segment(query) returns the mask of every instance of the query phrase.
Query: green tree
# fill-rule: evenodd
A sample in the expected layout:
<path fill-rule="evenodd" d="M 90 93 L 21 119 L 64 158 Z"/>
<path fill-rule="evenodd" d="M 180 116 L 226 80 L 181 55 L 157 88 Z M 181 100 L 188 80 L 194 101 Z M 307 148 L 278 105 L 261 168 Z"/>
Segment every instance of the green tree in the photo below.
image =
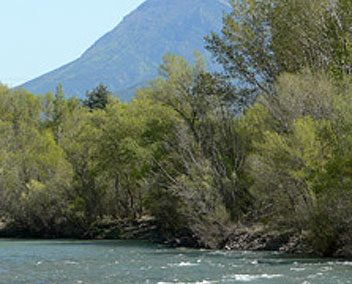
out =
<path fill-rule="evenodd" d="M 257 217 L 263 221 L 281 230 L 286 229 L 294 229 L 299 233 L 304 232 L 304 240 L 315 252 L 330 256 L 343 243 L 350 242 L 351 223 L 344 213 L 349 210 L 352 203 L 351 194 L 351 180 L 349 176 L 351 171 L 350 153 L 351 149 L 350 129 L 350 114 L 351 86 L 348 79 L 337 85 L 327 75 L 306 73 L 296 75 L 290 74 L 281 75 L 275 85 L 277 94 L 276 99 L 272 104 L 257 104 L 247 110 L 238 122 L 242 135 L 246 138 L 250 146 L 248 150 L 250 154 L 246 161 L 246 171 L 250 178 L 248 185 L 258 207 Z M 258 102 L 262 102 L 263 98 L 259 98 Z"/>
<path fill-rule="evenodd" d="M 339 78 L 351 73 L 351 15 L 352 5 L 351 1 L 341 0 L 334 1 L 322 0 L 305 1 L 275 0 L 266 1 L 254 0 L 233 0 L 232 5 L 232 12 L 224 16 L 224 25 L 220 35 L 213 33 L 207 37 L 207 47 L 213 54 L 215 58 L 224 68 L 226 75 L 237 84 L 244 95 L 251 93 L 266 93 L 270 95 L 274 95 L 273 85 L 278 75 L 285 72 L 296 72 L 307 67 L 314 71 L 324 70 Z"/>
<path fill-rule="evenodd" d="M 108 87 L 102 84 L 101 84 L 95 88 L 91 91 L 87 92 L 86 97 L 88 98 L 83 101 L 83 105 L 87 107 L 91 110 L 98 109 L 104 109 L 106 106 L 108 102 L 109 97 L 112 96 L 111 90 L 110 92 L 108 88 Z"/>
<path fill-rule="evenodd" d="M 62 85 L 60 83 L 57 87 L 55 95 L 53 102 L 52 119 L 52 123 L 54 135 L 57 144 L 58 143 L 59 145 L 63 129 L 62 129 L 65 116 L 65 115 L 67 111 L 65 98 Z"/>
<path fill-rule="evenodd" d="M 150 87 L 144 90 L 144 94 L 153 101 L 165 107 L 175 114 L 179 122 L 174 126 L 169 137 L 164 140 L 164 152 L 168 154 L 155 161 L 157 168 L 153 170 L 154 174 L 150 184 L 152 189 L 148 200 L 153 213 L 163 220 L 164 225 L 172 232 L 188 232 L 192 235 L 199 237 L 199 243 L 206 244 L 213 247 L 221 242 L 221 232 L 226 228 L 225 224 L 231 219 L 235 220 L 248 210 L 251 198 L 242 183 L 244 154 L 240 138 L 235 128 L 235 117 L 229 97 L 228 86 L 216 77 L 206 72 L 201 59 L 197 59 L 195 65 L 190 65 L 182 58 L 176 56 L 168 55 L 161 66 L 161 77 L 152 83 Z M 211 237 L 207 238 L 206 232 L 211 232 Z"/>
<path fill-rule="evenodd" d="M 53 233 L 66 222 L 63 218 L 63 210 L 67 204 L 65 192 L 69 188 L 71 180 L 71 169 L 62 151 L 55 142 L 51 131 L 41 127 L 41 99 L 21 90 L 15 91 L 4 89 L 0 91 L 1 108 L 0 113 L 0 127 L 5 135 L 0 138 L 2 149 L 0 156 L 0 187 L 3 200 L 2 209 L 2 216 L 8 221 L 16 225 L 18 229 L 22 229 L 34 233 Z"/>

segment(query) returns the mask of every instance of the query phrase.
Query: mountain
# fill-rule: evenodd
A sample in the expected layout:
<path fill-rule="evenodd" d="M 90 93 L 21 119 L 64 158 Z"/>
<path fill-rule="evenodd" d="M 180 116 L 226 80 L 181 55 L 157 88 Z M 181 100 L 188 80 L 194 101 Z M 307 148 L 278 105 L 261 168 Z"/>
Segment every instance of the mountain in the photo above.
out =
<path fill-rule="evenodd" d="M 87 91 L 102 83 L 106 85 L 123 100 L 129 100 L 137 87 L 142 86 L 157 75 L 159 65 L 165 53 L 172 53 L 184 56 L 187 60 L 192 60 L 194 51 L 199 51 L 207 58 L 211 58 L 204 49 L 204 41 L 203 37 L 213 31 L 221 30 L 223 12 L 229 8 L 226 0 L 146 0 L 143 4 L 123 19 L 123 21 L 93 44 L 80 58 L 55 70 L 28 82 L 21 86 L 34 93 L 44 93 L 55 90 L 56 86 L 61 82 L 67 95 L 83 97 Z"/>

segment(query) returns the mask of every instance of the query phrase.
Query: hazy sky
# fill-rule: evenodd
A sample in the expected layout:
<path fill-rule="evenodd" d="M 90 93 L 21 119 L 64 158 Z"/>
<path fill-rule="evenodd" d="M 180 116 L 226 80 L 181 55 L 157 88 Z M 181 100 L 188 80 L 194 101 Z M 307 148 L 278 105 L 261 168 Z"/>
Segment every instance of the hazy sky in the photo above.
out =
<path fill-rule="evenodd" d="M 77 58 L 101 36 L 116 26 L 122 19 L 126 15 L 141 4 L 145 0 L 0 0 L 1 5 L 0 28 L 0 82 L 12 86 L 20 84 L 52 70 Z"/>

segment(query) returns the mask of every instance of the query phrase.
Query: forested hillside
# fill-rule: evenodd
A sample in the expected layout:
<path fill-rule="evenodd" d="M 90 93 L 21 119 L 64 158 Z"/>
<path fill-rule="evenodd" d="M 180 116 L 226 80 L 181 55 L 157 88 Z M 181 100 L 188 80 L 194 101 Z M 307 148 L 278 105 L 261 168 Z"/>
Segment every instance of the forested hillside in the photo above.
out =
<path fill-rule="evenodd" d="M 100 86 L 88 93 L 87 99 L 82 102 L 75 98 L 65 99 L 62 89 L 59 85 L 55 94 L 37 97 L 23 90 L 11 90 L 3 86 L 0 90 L 0 206 L 2 219 L 9 226 L 33 235 L 70 236 L 82 236 L 98 223 L 124 219 L 134 220 L 147 216 L 155 217 L 165 237 L 182 236 L 193 239 L 197 246 L 210 247 L 222 247 L 232 229 L 237 226 L 259 226 L 297 236 L 308 251 L 327 256 L 352 256 L 352 237 L 352 80 L 352 2 L 348 0 L 276 0 L 264 1 L 247 0 L 233 2 L 232 12 L 224 17 L 222 33 L 207 35 L 207 48 L 224 68 L 224 74 L 208 74 L 201 58 L 196 58 L 194 65 L 177 56 L 166 55 L 160 69 L 160 76 L 140 91 L 131 103 L 123 103 L 112 97 L 106 87 Z"/>

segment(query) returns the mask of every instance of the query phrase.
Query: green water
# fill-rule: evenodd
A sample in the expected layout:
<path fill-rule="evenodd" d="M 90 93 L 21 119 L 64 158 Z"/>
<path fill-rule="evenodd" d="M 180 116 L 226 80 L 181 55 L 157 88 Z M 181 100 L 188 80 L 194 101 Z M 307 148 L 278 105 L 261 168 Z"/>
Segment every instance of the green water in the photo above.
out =
<path fill-rule="evenodd" d="M 289 257 L 275 253 L 208 251 L 201 251 L 186 249 L 171 249 L 156 245 L 143 242 L 113 241 L 22 241 L 0 240 L 0 283 L 35 283 L 39 284 L 52 283 L 103 283 L 246 283 L 352 283 L 352 262 L 345 261 L 314 259 L 301 259 Z"/>

